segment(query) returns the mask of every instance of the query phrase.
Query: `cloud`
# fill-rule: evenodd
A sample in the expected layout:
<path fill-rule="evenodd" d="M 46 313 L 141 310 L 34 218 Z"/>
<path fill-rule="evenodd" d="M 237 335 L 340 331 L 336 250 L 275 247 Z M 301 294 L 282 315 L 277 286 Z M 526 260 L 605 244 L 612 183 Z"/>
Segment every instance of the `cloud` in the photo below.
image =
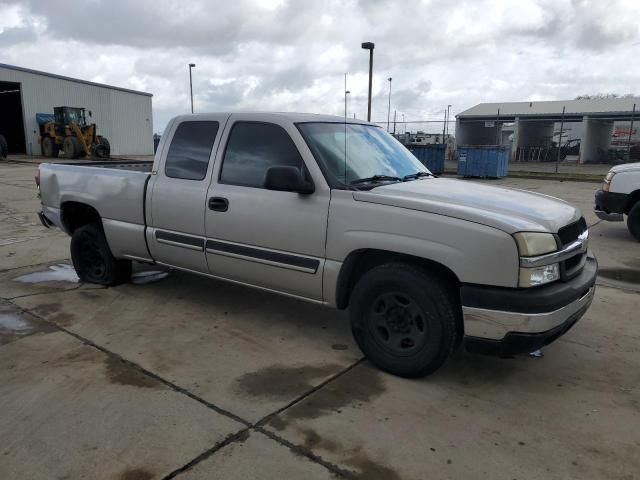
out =
<path fill-rule="evenodd" d="M 439 119 L 449 103 L 454 114 L 483 101 L 572 98 L 583 92 L 632 92 L 640 82 L 640 66 L 632 60 L 640 38 L 640 2 L 585 0 L 522 0 L 516 3 L 499 0 L 408 0 L 401 2 L 378 0 L 327 0 L 312 2 L 285 0 L 184 1 L 154 0 L 60 0 L 54 3 L 42 0 L 0 0 L 0 43 L 3 62 L 154 93 L 154 126 L 160 131 L 171 116 L 190 111 L 188 63 L 197 63 L 193 73 L 195 111 L 237 110 L 287 110 L 342 114 L 344 107 L 344 73 L 348 73 L 349 111 L 363 119 L 367 109 L 368 54 L 360 48 L 361 41 L 374 41 L 373 120 L 387 120 L 388 76 L 393 77 L 391 108 L 409 119 Z"/>

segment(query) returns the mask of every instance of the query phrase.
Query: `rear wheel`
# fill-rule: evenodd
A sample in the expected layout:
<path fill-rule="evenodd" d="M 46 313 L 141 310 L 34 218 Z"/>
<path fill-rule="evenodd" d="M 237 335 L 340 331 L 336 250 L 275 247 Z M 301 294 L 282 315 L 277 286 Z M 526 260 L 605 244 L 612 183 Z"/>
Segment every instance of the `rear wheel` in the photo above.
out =
<path fill-rule="evenodd" d="M 63 153 L 65 158 L 69 159 L 73 159 L 78 158 L 80 154 L 81 148 L 79 140 L 75 137 L 71 136 L 64 137 L 63 146 Z"/>
<path fill-rule="evenodd" d="M 74 267 L 80 279 L 85 282 L 111 286 L 126 282 L 130 279 L 132 266 L 130 260 L 120 260 L 113 257 L 101 226 L 97 224 L 89 224 L 78 228 L 73 232 L 71 243 L 71 254 Z"/>
<path fill-rule="evenodd" d="M 640 201 L 637 201 L 631 209 L 628 214 L 627 219 L 627 226 L 629 231 L 636 240 L 640 241 Z"/>
<path fill-rule="evenodd" d="M 421 377 L 436 371 L 446 361 L 456 342 L 458 306 L 447 284 L 431 273 L 405 263 L 392 263 L 373 268 L 360 279 L 352 292 L 350 313 L 353 334 L 356 341 L 369 360 L 381 369 L 393 374 L 405 377 Z"/>

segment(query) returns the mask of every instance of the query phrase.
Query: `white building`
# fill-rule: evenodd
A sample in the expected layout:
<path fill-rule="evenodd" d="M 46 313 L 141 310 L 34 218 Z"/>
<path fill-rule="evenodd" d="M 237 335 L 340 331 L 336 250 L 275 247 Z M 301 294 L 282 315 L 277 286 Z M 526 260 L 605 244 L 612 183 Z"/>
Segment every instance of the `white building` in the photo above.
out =
<path fill-rule="evenodd" d="M 93 112 L 87 120 L 97 124 L 98 134 L 105 136 L 110 142 L 112 155 L 153 155 L 152 97 L 150 93 L 135 91 L 23 68 L 0 63 L 0 131 L 7 139 L 11 152 L 32 155 L 40 155 L 41 151 L 38 143 L 39 129 L 36 119 L 36 113 L 53 113 L 53 107 L 60 106 L 81 107 Z"/>

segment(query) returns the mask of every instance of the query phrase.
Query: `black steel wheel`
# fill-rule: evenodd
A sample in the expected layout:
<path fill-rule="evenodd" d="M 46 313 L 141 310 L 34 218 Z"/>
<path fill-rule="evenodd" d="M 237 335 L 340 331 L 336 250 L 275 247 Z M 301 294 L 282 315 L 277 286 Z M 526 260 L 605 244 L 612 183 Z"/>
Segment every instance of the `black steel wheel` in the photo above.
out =
<path fill-rule="evenodd" d="M 353 334 L 356 341 L 369 360 L 381 369 L 393 374 L 405 377 L 421 377 L 434 372 L 443 365 L 456 344 L 461 318 L 461 310 L 455 296 L 455 287 L 430 272 L 406 263 L 390 263 L 370 269 L 358 282 L 354 288 L 350 302 L 350 314 Z"/>
<path fill-rule="evenodd" d="M 410 296 L 403 292 L 398 291 L 387 293 L 383 293 L 374 299 L 369 310 L 367 326 L 371 329 L 372 336 L 378 343 L 380 347 L 395 355 L 402 356 L 410 355 L 415 352 L 424 341 L 428 328 L 424 318 L 424 314 L 419 306 Z"/>
<path fill-rule="evenodd" d="M 71 254 L 74 267 L 80 279 L 85 282 L 106 285 L 114 285 L 128 281 L 131 274 L 131 262 L 127 260 L 121 260 L 114 258 L 110 250 L 101 226 L 96 224 L 89 224 L 78 228 L 73 232 L 71 243 Z"/>

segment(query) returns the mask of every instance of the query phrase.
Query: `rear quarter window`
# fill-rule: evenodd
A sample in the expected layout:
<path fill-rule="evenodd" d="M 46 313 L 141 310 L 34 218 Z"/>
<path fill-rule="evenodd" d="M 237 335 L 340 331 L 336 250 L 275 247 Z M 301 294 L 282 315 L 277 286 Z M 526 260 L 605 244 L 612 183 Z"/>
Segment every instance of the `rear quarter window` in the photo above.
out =
<path fill-rule="evenodd" d="M 172 139 L 165 163 L 165 175 L 172 178 L 192 180 L 201 180 L 205 178 L 213 146 L 219 127 L 219 123 L 215 121 L 187 121 L 181 123 L 177 128 Z"/>

